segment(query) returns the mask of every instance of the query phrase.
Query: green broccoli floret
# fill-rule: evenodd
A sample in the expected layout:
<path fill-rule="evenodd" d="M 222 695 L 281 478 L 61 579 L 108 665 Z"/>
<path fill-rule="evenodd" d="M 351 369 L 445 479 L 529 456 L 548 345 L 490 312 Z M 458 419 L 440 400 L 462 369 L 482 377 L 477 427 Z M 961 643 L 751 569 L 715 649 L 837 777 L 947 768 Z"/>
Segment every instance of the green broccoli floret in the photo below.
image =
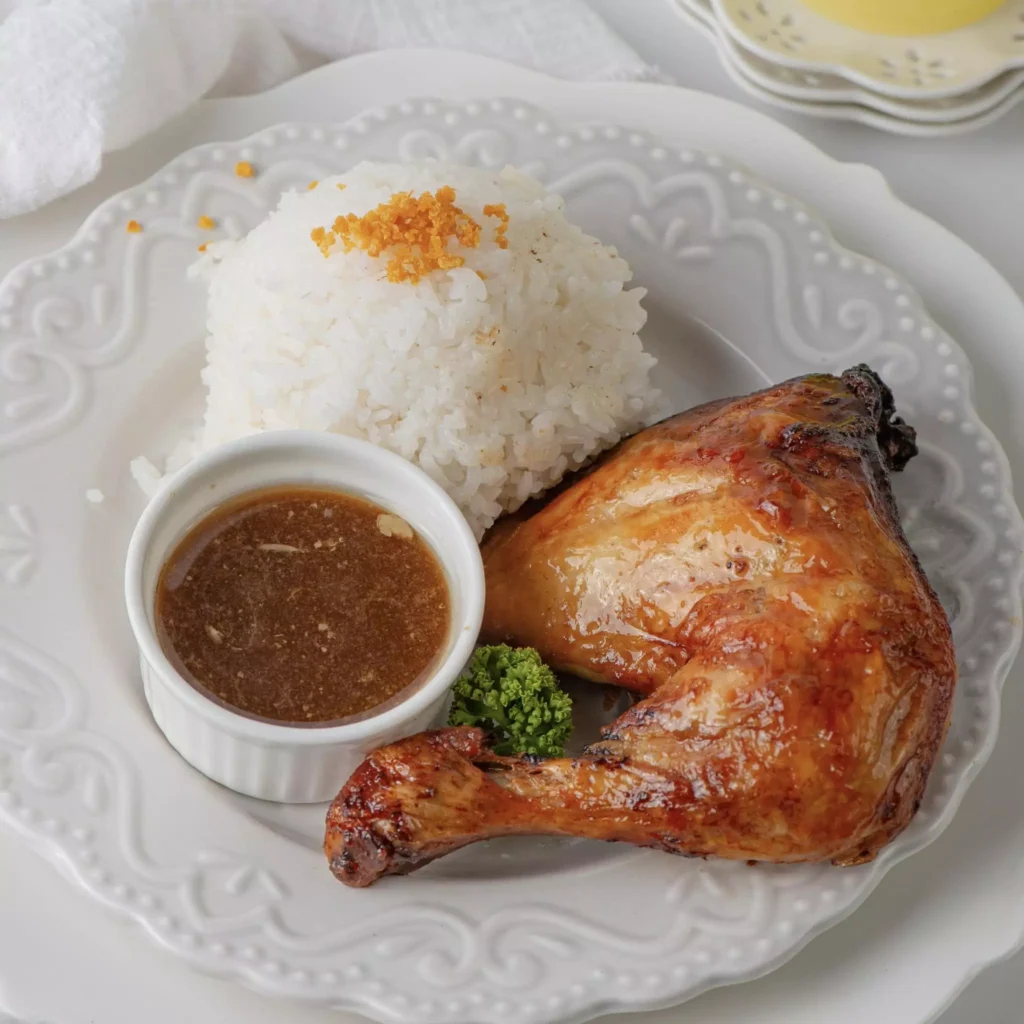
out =
<path fill-rule="evenodd" d="M 468 669 L 454 684 L 449 724 L 478 726 L 492 735 L 494 752 L 503 755 L 522 753 L 551 757 L 564 756 L 566 743 L 572 732 L 571 697 L 560 688 L 553 672 L 542 661 L 537 651 L 531 648 L 513 648 L 507 645 L 481 646 L 475 652 Z"/>

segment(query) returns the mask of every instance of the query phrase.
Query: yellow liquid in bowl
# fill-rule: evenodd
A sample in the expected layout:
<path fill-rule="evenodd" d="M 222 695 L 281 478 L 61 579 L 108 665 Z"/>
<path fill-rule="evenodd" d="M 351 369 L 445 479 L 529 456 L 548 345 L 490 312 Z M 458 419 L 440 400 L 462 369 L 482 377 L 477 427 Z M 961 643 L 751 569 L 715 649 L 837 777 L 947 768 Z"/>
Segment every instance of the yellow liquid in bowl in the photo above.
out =
<path fill-rule="evenodd" d="M 948 32 L 979 21 L 1003 6 L 1005 0 L 803 0 L 806 6 L 831 20 L 868 32 L 891 35 L 922 35 Z"/>

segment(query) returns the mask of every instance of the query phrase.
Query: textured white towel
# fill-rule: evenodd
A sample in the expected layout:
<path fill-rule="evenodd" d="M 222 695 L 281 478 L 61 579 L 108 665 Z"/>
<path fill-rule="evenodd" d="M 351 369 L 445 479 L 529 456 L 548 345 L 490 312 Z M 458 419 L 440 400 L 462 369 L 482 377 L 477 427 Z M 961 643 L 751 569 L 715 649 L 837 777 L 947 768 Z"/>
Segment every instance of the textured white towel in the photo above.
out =
<path fill-rule="evenodd" d="M 581 0 L 0 0 L 0 218 L 31 210 L 91 180 L 99 170 L 103 153 L 132 143 L 203 96 L 259 92 L 303 70 L 302 48 L 329 59 L 391 47 L 446 47 L 498 57 L 565 78 L 595 80 L 657 77 Z"/>

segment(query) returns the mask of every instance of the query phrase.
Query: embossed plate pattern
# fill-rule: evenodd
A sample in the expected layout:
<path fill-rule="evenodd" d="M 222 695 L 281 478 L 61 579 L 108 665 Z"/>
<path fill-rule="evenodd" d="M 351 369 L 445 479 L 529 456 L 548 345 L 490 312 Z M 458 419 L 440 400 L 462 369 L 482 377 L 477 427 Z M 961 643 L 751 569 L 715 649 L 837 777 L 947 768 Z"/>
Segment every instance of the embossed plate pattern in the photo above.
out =
<path fill-rule="evenodd" d="M 607 1009 L 673 1004 L 715 984 L 750 978 L 784 960 L 814 934 L 851 912 L 891 865 L 938 836 L 995 741 L 1001 684 L 1020 639 L 1021 521 L 1012 499 L 1005 456 L 970 404 L 970 368 L 956 344 L 927 316 L 915 294 L 885 267 L 840 248 L 812 212 L 717 155 L 681 150 L 639 133 L 601 125 L 565 130 L 543 111 L 511 100 L 451 105 L 418 99 L 338 125 L 283 125 L 237 143 L 201 147 L 178 158 L 151 180 L 101 205 L 65 249 L 16 270 L 0 287 L 0 815 L 83 886 L 195 965 L 279 995 L 350 1008 L 384 1021 L 581 1021 Z M 315 821 L 235 799 L 191 771 L 165 744 L 145 712 L 120 599 L 120 561 L 141 501 L 127 477 L 127 459 L 141 452 L 157 458 L 196 410 L 203 330 L 202 291 L 183 279 L 196 245 L 213 236 L 195 226 L 200 213 L 214 217 L 218 232 L 240 234 L 261 219 L 281 191 L 368 158 L 389 159 L 431 155 L 496 166 L 514 162 L 565 195 L 571 216 L 622 251 L 649 292 L 647 341 L 661 359 L 657 383 L 677 407 L 805 372 L 868 360 L 892 383 L 903 413 L 921 430 L 922 454 L 897 483 L 908 533 L 952 617 L 962 673 L 952 728 L 918 819 L 874 864 L 844 871 L 824 866 L 778 868 L 692 861 L 607 845 L 520 840 L 467 850 L 404 880 L 353 893 L 332 881 L 315 846 Z M 257 166 L 255 179 L 234 176 L 238 159 Z M 86 503 L 85 490 L 103 490 L 102 504 Z M 124 231 L 129 217 L 141 222 L 141 234 Z"/>

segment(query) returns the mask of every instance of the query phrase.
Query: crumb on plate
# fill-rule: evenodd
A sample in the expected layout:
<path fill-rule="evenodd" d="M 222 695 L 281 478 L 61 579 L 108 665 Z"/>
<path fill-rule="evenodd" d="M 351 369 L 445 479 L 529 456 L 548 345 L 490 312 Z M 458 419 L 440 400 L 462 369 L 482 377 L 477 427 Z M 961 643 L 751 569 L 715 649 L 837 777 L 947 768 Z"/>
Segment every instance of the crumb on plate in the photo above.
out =
<path fill-rule="evenodd" d="M 197 246 L 197 250 L 202 253 L 206 251 L 208 243 L 205 242 Z"/>
<path fill-rule="evenodd" d="M 215 220 L 207 215 L 204 214 L 199 216 L 196 223 L 198 227 L 204 230 L 208 230 L 213 229 L 216 225 Z"/>
<path fill-rule="evenodd" d="M 318 180 L 313 180 L 307 185 L 307 190 L 312 190 L 316 188 L 318 184 Z"/>
<path fill-rule="evenodd" d="M 254 169 L 252 164 L 248 161 L 239 161 L 235 166 L 235 175 L 242 178 L 250 178 L 254 176 Z"/>
<path fill-rule="evenodd" d="M 130 461 L 130 471 L 133 478 L 143 492 L 148 497 L 153 497 L 159 487 L 162 477 L 160 470 L 145 456 L 138 456 Z"/>
<path fill-rule="evenodd" d="M 126 231 L 129 233 L 140 233 L 142 230 L 142 225 L 137 221 L 131 218 L 126 225 Z"/>

